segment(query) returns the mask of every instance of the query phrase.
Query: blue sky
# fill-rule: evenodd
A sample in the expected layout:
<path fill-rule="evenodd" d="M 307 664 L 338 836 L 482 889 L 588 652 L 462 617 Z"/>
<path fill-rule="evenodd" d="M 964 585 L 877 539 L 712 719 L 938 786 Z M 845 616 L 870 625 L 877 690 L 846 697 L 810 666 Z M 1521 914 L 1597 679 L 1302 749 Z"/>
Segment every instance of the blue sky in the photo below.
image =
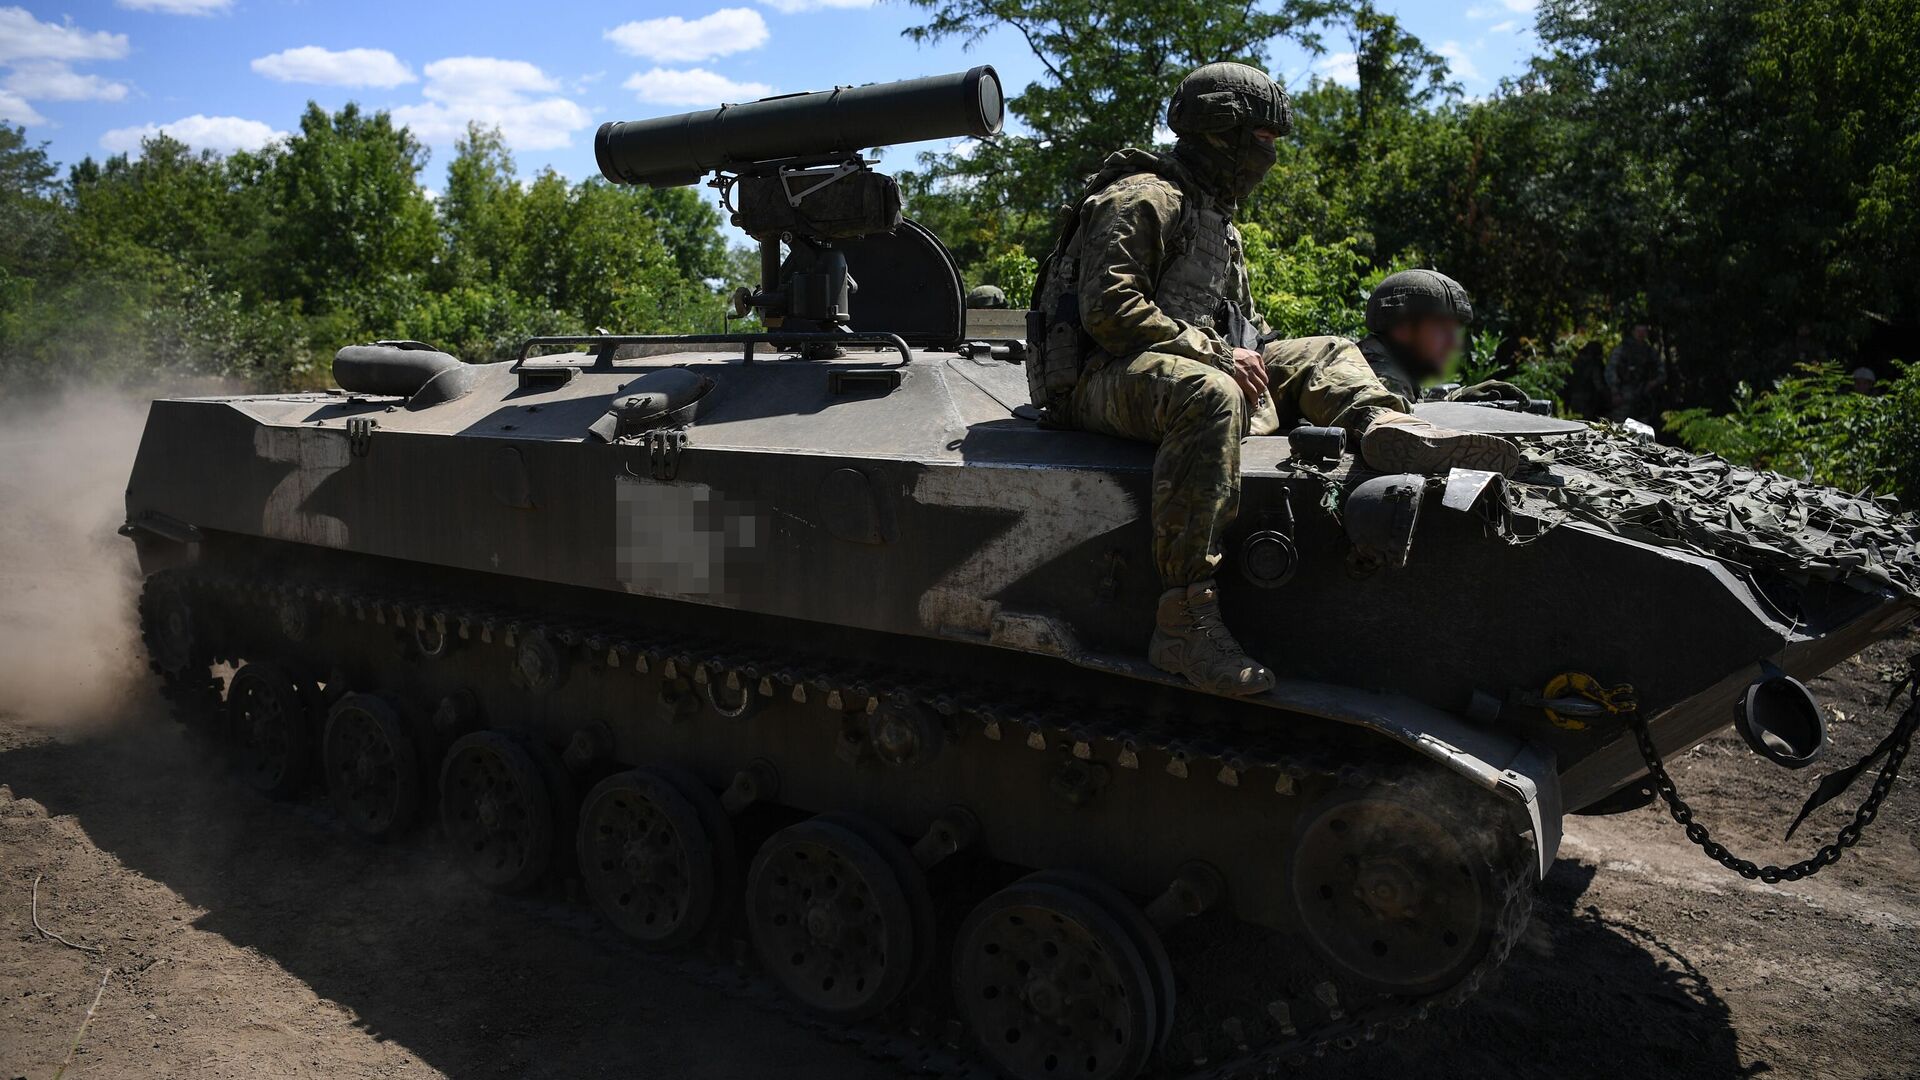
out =
<path fill-rule="evenodd" d="M 0 0 L 0 120 L 22 125 L 62 163 L 137 148 L 142 135 L 161 129 L 194 146 L 223 151 L 260 144 L 291 129 L 309 98 L 332 110 L 348 101 L 392 111 L 434 150 L 424 183 L 437 189 L 455 137 L 472 119 L 501 126 L 524 175 L 548 166 L 575 180 L 593 174 L 592 132 L 601 121 L 670 113 L 781 92 L 910 77 L 991 62 L 1015 91 L 1039 70 L 1015 35 L 1000 31 L 965 52 L 957 43 L 921 48 L 899 37 L 922 13 L 902 0 L 645 0 L 635 3 L 480 0 Z M 1533 0 L 1478 0 L 1456 3 L 1381 0 L 1429 45 L 1448 56 L 1468 94 L 1484 94 L 1530 55 Z M 1297 88 L 1315 75 L 1351 80 L 1351 52 L 1336 33 L 1317 62 L 1288 47 L 1275 56 L 1275 74 Z"/>

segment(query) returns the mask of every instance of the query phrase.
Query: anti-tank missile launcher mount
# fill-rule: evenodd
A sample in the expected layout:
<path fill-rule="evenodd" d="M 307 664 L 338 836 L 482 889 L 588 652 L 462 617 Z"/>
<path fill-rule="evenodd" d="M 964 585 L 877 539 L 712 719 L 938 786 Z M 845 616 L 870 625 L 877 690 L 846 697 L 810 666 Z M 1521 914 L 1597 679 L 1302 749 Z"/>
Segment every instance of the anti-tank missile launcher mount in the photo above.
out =
<path fill-rule="evenodd" d="M 692 184 L 711 171 L 734 224 L 760 244 L 762 281 L 757 291 L 743 287 L 734 294 L 734 317 L 756 312 L 776 342 L 795 345 L 814 358 L 834 357 L 852 329 L 851 300 L 862 279 L 873 287 L 863 306 L 896 308 L 915 301 L 914 283 L 955 273 L 951 257 L 933 234 L 903 218 L 899 185 L 862 154 L 868 148 L 950 137 L 990 137 L 1000 132 L 1005 105 L 997 73 L 984 64 L 965 72 L 893 83 L 793 94 L 671 117 L 603 124 L 595 138 L 596 159 L 604 176 L 614 182 L 662 187 Z M 849 251 L 877 272 L 857 278 L 849 273 Z M 920 301 L 947 299 L 938 291 Z M 941 344 L 909 338 L 908 344 Z"/>
<path fill-rule="evenodd" d="M 1232 1076 L 1372 1039 L 1461 1001 L 1512 948 L 1568 812 L 1621 808 L 1650 786 L 1677 799 L 1657 762 L 1736 722 L 1758 752 L 1793 767 L 1817 757 L 1825 732 L 1803 681 L 1911 621 L 1920 609 L 1920 526 L 1881 504 L 1523 413 L 1447 403 L 1417 407 L 1440 424 L 1515 437 L 1532 463 L 1519 477 L 1377 475 L 1323 430 L 1247 441 L 1240 520 L 1223 539 L 1223 606 L 1244 643 L 1282 676 L 1271 694 L 1239 701 L 1200 694 L 1141 661 L 1158 597 L 1147 521 L 1152 447 L 1037 424 L 1015 341 L 969 341 L 959 272 L 936 236 L 900 215 L 897 190 L 860 153 L 888 142 L 992 133 L 1000 125 L 999 80 L 983 67 L 955 76 L 802 95 L 602 128 L 595 149 L 611 180 L 683 185 L 715 171 L 741 225 L 762 242 L 763 280 L 743 300 L 764 322 L 755 333 L 534 339 L 515 362 L 467 365 L 414 341 L 343 349 L 333 392 L 155 401 L 127 491 L 127 526 L 147 576 L 141 629 L 169 697 L 235 744 L 249 781 L 280 798 L 323 784 L 346 825 L 385 838 L 436 814 L 456 859 L 486 886 L 511 891 L 571 878 L 611 924 L 646 947 L 758 958 L 761 976 L 803 1010 L 912 1066 L 1028 1077 Z"/>

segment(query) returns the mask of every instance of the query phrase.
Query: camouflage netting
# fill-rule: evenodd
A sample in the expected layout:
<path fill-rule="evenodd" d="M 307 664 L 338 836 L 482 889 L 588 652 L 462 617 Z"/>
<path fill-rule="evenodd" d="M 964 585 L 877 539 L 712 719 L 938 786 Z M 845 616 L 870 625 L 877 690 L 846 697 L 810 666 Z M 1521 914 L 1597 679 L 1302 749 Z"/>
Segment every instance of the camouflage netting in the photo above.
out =
<path fill-rule="evenodd" d="M 1550 526 L 1575 519 L 1639 541 L 1689 550 L 1730 564 L 1814 579 L 1879 583 L 1920 599 L 1920 517 L 1902 511 L 1892 497 L 1866 498 L 1767 472 L 1738 467 L 1721 458 L 1634 440 L 1611 431 L 1597 429 L 1548 440 L 1527 449 L 1529 464 L 1509 487 L 1510 508 Z"/>

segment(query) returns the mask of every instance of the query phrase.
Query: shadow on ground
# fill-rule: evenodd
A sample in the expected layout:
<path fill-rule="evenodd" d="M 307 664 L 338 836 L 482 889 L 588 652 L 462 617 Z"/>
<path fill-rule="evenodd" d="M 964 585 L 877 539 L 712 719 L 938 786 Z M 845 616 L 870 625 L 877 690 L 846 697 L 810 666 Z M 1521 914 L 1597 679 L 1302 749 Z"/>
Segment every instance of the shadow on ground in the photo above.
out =
<path fill-rule="evenodd" d="M 1301 1077 L 1389 1077 L 1400 1080 L 1471 1076 L 1563 1080 L 1653 1076 L 1668 1078 L 1735 1078 L 1769 1072 L 1766 1062 L 1741 1063 L 1730 1009 L 1707 978 L 1684 954 L 1631 919 L 1603 913 L 1586 895 L 1596 873 L 1593 866 L 1563 858 L 1554 865 L 1540 894 L 1528 934 L 1483 992 L 1465 1006 L 1434 1021 L 1435 1031 L 1421 1039 L 1407 1035 L 1342 1061 L 1332 1056 L 1299 1072 Z"/>
<path fill-rule="evenodd" d="M 0 779 L 57 815 L 72 815 L 97 847 L 203 910 L 197 926 L 262 954 L 320 995 L 348 1007 L 371 1036 L 395 1042 L 450 1076 L 852 1077 L 894 1075 L 894 1071 L 724 996 L 621 944 L 576 908 L 493 898 L 463 880 L 429 842 L 371 846 L 342 831 L 321 804 L 271 805 L 222 775 L 179 729 L 157 724 L 83 742 L 36 742 L 0 753 Z M 1626 918 L 1603 914 L 1587 897 L 1594 868 L 1562 859 L 1548 879 L 1530 933 L 1502 974 L 1473 1004 L 1379 1046 L 1333 1056 L 1302 1069 L 1302 1076 L 1433 1077 L 1738 1077 L 1766 1071 L 1765 1063 L 1741 1065 L 1728 1007 L 1685 955 Z"/>

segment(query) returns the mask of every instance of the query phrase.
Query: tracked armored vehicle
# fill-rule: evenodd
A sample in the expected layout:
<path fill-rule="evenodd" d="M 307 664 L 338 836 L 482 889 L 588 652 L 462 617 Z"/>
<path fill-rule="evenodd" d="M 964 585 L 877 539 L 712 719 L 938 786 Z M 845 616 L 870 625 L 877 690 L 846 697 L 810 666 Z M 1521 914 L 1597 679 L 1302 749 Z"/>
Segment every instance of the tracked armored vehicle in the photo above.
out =
<path fill-rule="evenodd" d="M 1151 447 L 1039 426 L 1028 403 L 1018 324 L 967 323 L 962 280 L 938 238 L 900 215 L 898 189 L 859 154 L 868 146 L 997 130 L 1000 86 L 985 67 L 961 75 L 785 98 L 601 130 L 600 165 L 617 182 L 687 183 L 713 171 L 739 226 L 763 242 L 763 281 L 736 298 L 751 333 L 534 339 L 515 362 L 471 366 L 412 342 L 343 349 L 333 392 L 155 401 L 127 492 L 127 526 L 146 573 L 142 629 L 169 696 L 231 742 L 248 780 L 277 797 L 323 787 L 349 827 L 380 839 L 436 819 L 455 858 L 487 887 L 519 891 L 569 877 L 613 926 L 647 947 L 743 958 L 801 1009 L 918 1067 L 1031 1077 L 1232 1074 L 1376 1036 L 1462 999 L 1513 945 L 1568 812 L 1633 802 L 1660 760 L 1737 720 L 1761 753 L 1803 766 L 1823 743 L 1819 712 L 1800 683 L 1920 613 L 1912 521 L 1876 504 L 1623 441 L 1575 423 L 1475 406 L 1433 405 L 1438 423 L 1511 435 L 1532 461 L 1522 477 L 1374 475 L 1329 431 L 1248 441 L 1243 505 L 1221 573 L 1229 622 L 1280 677 L 1272 693 L 1244 701 L 1200 694 L 1142 662 L 1158 594 L 1146 521 Z"/>

